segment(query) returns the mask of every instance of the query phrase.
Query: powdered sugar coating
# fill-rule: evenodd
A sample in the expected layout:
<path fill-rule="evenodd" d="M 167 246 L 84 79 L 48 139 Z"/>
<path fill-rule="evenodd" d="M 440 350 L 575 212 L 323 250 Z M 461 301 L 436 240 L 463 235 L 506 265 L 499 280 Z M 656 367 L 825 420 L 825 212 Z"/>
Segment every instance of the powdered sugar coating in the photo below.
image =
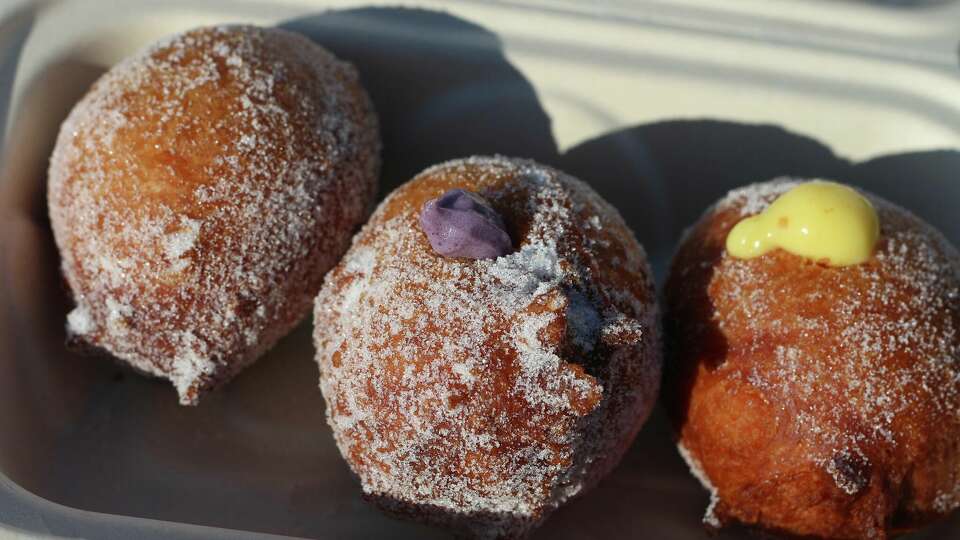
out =
<path fill-rule="evenodd" d="M 516 536 L 528 532 L 556 506 L 585 489 L 616 464 L 651 409 L 658 389 L 660 368 L 659 333 L 651 273 L 642 250 L 615 210 L 579 181 L 553 169 L 526 160 L 475 157 L 434 166 L 390 195 L 357 237 L 341 264 L 329 274 L 315 307 L 315 338 L 328 417 L 341 452 L 362 480 L 364 491 L 390 511 L 458 528 L 480 537 Z M 456 186 L 480 193 L 504 217 L 517 250 L 496 259 L 471 261 L 445 258 L 434 253 L 416 217 L 423 203 Z"/>
<path fill-rule="evenodd" d="M 709 527 L 718 528 L 723 525 L 714 513 L 719 500 L 718 490 L 713 486 L 698 459 L 692 455 L 682 442 L 678 442 L 677 447 L 678 452 L 688 467 L 691 473 L 710 494 L 710 501 L 702 519 L 703 523 Z"/>
<path fill-rule="evenodd" d="M 741 218 L 761 212 L 778 196 L 798 184 L 796 179 L 780 179 L 732 191 L 696 225 L 676 258 L 667 291 L 672 341 L 678 341 L 678 362 L 699 362 L 689 368 L 693 386 L 686 421 L 680 428 L 681 441 L 719 491 L 721 513 L 739 519 L 758 514 L 771 521 L 779 510 L 735 507 L 746 500 L 742 485 L 774 483 L 772 475 L 786 472 L 739 465 L 715 445 L 725 434 L 710 435 L 704 410 L 722 401 L 746 405 L 759 398 L 748 414 L 772 414 L 766 421 L 784 431 L 771 435 L 742 435 L 762 441 L 767 449 L 805 461 L 833 484 L 837 494 L 807 502 L 792 501 L 796 509 L 783 515 L 798 521 L 760 524 L 801 534 L 856 534 L 883 537 L 891 520 L 906 523 L 949 512 L 960 505 L 960 455 L 955 444 L 960 434 L 960 256 L 941 234 L 903 209 L 867 193 L 880 216 L 881 236 L 874 259 L 861 265 L 829 269 L 779 251 L 751 260 L 734 259 L 721 250 L 727 232 Z M 799 510 L 807 503 L 823 528 L 799 530 Z M 832 504 L 840 505 L 849 522 L 831 522 L 823 511 Z M 805 464 L 790 464 L 794 478 L 800 478 Z M 713 455 L 700 452 L 706 446 Z"/>
<path fill-rule="evenodd" d="M 379 172 L 379 137 L 373 109 L 352 68 L 302 36 L 277 29 L 238 26 L 202 28 L 168 38 L 109 70 L 77 105 L 63 124 L 50 165 L 48 194 L 51 219 L 65 274 L 77 305 L 66 321 L 71 336 L 104 349 L 140 370 L 172 380 L 183 404 L 195 404 L 201 392 L 223 381 L 257 357 L 304 317 L 325 273 L 346 249 L 351 234 L 370 210 Z"/>

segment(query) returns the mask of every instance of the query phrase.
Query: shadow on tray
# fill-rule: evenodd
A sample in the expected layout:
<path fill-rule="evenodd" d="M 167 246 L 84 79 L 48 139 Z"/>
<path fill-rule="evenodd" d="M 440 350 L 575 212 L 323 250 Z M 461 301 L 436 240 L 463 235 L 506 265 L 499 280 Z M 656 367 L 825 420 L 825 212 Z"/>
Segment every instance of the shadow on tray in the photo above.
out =
<path fill-rule="evenodd" d="M 712 120 L 679 120 L 653 123 L 619 130 L 584 142 L 561 154 L 559 167 L 586 181 L 618 208 L 650 255 L 660 281 L 684 229 L 697 220 L 704 210 L 733 188 L 782 176 L 815 177 L 844 181 L 867 189 L 912 211 L 939 228 L 955 245 L 960 243 L 960 226 L 950 208 L 941 202 L 960 200 L 960 182 L 956 181 L 954 172 L 960 167 L 960 152 L 947 150 L 887 155 L 856 164 L 837 156 L 825 145 L 811 138 L 771 125 L 754 125 Z"/>
<path fill-rule="evenodd" d="M 279 26 L 304 34 L 356 66 L 379 115 L 383 140 L 383 167 L 381 194 L 385 194 L 427 167 L 449 159 L 479 154 L 500 154 L 526 157 L 549 163 L 555 163 L 556 149 L 547 115 L 541 106 L 532 85 L 504 57 L 499 39 L 496 35 L 474 24 L 443 13 L 416 9 L 362 8 L 322 14 L 289 21 Z"/>

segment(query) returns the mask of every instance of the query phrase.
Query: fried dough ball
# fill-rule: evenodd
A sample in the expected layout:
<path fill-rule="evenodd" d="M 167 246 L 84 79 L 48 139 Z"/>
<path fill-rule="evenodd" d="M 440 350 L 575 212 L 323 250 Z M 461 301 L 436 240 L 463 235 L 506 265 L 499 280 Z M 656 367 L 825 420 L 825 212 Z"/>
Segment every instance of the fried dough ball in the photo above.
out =
<path fill-rule="evenodd" d="M 343 457 L 360 477 L 366 494 L 388 512 L 454 528 L 463 534 L 486 538 L 524 536 L 561 503 L 589 488 L 615 466 L 650 412 L 658 393 L 661 358 L 654 287 L 644 251 L 616 211 L 584 183 L 550 167 L 519 159 L 476 157 L 435 165 L 392 193 L 376 211 L 340 264 L 329 274 L 315 305 L 315 340 L 328 419 Z M 449 199 L 450 207 L 481 209 L 488 203 L 497 214 L 476 215 L 484 227 L 504 224 L 513 243 L 513 251 L 500 257 L 471 259 L 443 256 L 434 250 L 422 223 Z M 497 240 L 491 231 L 479 229 L 470 243 Z"/>
<path fill-rule="evenodd" d="M 304 37 L 278 29 L 239 26 L 203 28 L 176 35 L 115 66 L 97 82 L 64 122 L 50 163 L 48 195 L 50 216 L 65 275 L 77 307 L 68 315 L 68 333 L 73 341 L 104 350 L 140 371 L 172 380 L 182 404 L 196 404 L 201 394 L 223 382 L 257 358 L 305 317 L 326 273 L 346 250 L 350 237 L 371 210 L 379 171 L 379 137 L 375 114 L 353 68 Z"/>
<path fill-rule="evenodd" d="M 679 437 L 679 450 L 713 497 L 704 522 L 715 528 L 738 522 L 753 528 L 794 536 L 829 538 L 885 538 L 945 515 L 960 505 L 960 255 L 939 233 L 906 210 L 867 194 L 879 216 L 880 234 L 873 256 L 863 264 L 830 267 L 777 249 L 754 259 L 736 259 L 724 250 L 727 233 L 742 219 L 759 213 L 798 182 L 786 179 L 735 190 L 702 217 L 681 243 L 665 287 L 665 328 L 669 354 L 665 370 L 664 397 Z"/>

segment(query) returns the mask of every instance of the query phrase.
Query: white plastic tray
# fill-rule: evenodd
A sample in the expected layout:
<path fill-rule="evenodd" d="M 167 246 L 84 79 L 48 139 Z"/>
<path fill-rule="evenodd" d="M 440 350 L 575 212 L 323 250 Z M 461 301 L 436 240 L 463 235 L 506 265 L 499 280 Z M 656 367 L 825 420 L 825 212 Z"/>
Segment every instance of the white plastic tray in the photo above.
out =
<path fill-rule="evenodd" d="M 307 322 L 255 366 L 197 408 L 179 408 L 170 385 L 134 376 L 102 359 L 73 357 L 62 347 L 65 302 L 43 204 L 46 163 L 58 125 L 89 84 L 111 64 L 162 35 L 202 24 L 225 22 L 280 24 L 307 34 L 358 66 L 385 126 L 383 193 L 431 163 L 470 154 L 495 152 L 537 158 L 581 176 L 621 209 L 661 271 L 681 231 L 713 200 L 733 186 L 785 174 L 832 177 L 862 185 L 919 213 L 960 244 L 960 223 L 954 210 L 960 199 L 960 81 L 956 56 L 960 27 L 960 6 L 953 2 L 926 2 L 912 9 L 863 3 L 775 0 L 572 3 L 417 2 L 421 12 L 354 2 L 177 1 L 0 3 L 0 126 L 8 124 L 0 173 L 0 532 L 92 538 L 241 538 L 241 531 L 321 538 L 432 538 L 443 534 L 417 525 L 390 520 L 364 503 L 326 428 Z M 556 513 L 538 533 L 539 538 L 704 538 L 700 520 L 707 497 L 677 456 L 662 416 L 657 412 L 619 468 L 594 491 Z M 912 537 L 943 538 L 960 536 L 960 517 Z"/>

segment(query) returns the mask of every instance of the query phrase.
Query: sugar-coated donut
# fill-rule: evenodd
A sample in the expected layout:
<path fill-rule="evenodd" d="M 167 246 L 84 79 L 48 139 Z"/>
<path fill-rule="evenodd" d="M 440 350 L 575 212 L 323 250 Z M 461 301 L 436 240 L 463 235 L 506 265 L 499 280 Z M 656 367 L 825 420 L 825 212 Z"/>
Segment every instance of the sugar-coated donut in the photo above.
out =
<path fill-rule="evenodd" d="M 326 273 L 349 246 L 349 238 L 371 210 L 379 172 L 379 136 L 375 114 L 353 68 L 304 37 L 284 30 L 243 26 L 201 28 L 174 36 L 119 64 L 99 79 L 64 122 L 50 161 L 48 196 L 50 216 L 65 275 L 76 304 L 66 323 L 73 340 L 105 350 L 139 370 L 172 380 L 183 404 L 195 404 L 203 392 L 223 382 L 259 356 L 306 315 Z"/>
<path fill-rule="evenodd" d="M 341 453 L 360 478 L 366 495 L 391 513 L 449 527 L 475 537 L 518 537 L 526 534 L 560 504 L 591 486 L 616 464 L 647 417 L 658 393 L 661 357 L 654 287 L 645 253 L 616 211 L 584 183 L 550 167 L 520 159 L 474 157 L 433 166 L 393 192 L 379 207 L 338 266 L 328 276 L 315 304 L 315 340 L 328 418 Z M 432 238 L 441 251 L 466 257 L 444 256 L 433 247 L 424 226 L 435 204 L 478 212 L 465 235 L 485 244 L 473 251 Z M 504 248 L 495 229 L 503 223 L 514 245 L 512 253 L 484 259 L 485 250 Z M 487 202 L 503 220 L 484 211 Z"/>
<path fill-rule="evenodd" d="M 755 258 L 737 259 L 725 250 L 726 236 L 737 223 L 766 209 L 778 197 L 799 184 L 796 180 L 784 179 L 735 190 L 705 214 L 683 239 L 664 289 L 667 355 L 663 396 L 677 431 L 680 451 L 713 497 L 704 522 L 714 527 L 737 523 L 785 535 L 822 538 L 885 538 L 948 514 L 960 505 L 960 254 L 937 231 L 904 209 L 866 193 L 880 221 L 874 253 L 863 263 L 835 267 L 778 249 Z"/>

